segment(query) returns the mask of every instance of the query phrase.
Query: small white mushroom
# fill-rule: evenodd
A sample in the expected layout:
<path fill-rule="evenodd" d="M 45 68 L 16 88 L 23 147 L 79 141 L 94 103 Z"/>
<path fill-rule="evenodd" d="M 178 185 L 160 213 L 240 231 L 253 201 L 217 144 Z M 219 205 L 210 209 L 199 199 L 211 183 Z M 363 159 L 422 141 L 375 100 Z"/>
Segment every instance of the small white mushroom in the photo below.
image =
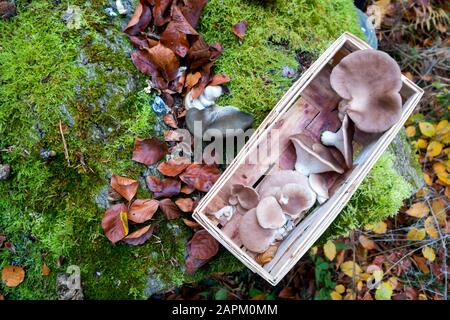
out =
<path fill-rule="evenodd" d="M 309 177 L 309 184 L 311 188 L 317 195 L 317 200 L 321 205 L 329 199 L 329 192 L 327 184 L 327 182 L 323 176 L 319 174 L 311 174 Z"/>
<path fill-rule="evenodd" d="M 220 220 L 223 218 L 224 218 L 228 221 L 231 219 L 235 210 L 233 207 L 234 206 L 226 206 L 222 208 L 214 213 L 215 218 L 216 218 Z"/>
<path fill-rule="evenodd" d="M 296 150 L 297 157 L 295 167 L 297 171 L 307 176 L 314 173 L 319 173 L 333 171 L 340 173 L 344 173 L 344 170 L 339 162 L 334 157 L 329 149 L 321 144 L 314 142 L 309 136 L 302 134 L 298 134 L 290 137 L 290 139 L 293 143 Z"/>
<path fill-rule="evenodd" d="M 277 231 L 274 229 L 268 229 L 262 228 L 258 222 L 256 214 L 256 209 L 254 208 L 249 211 L 241 217 L 239 228 L 239 236 L 242 243 L 247 249 L 253 252 L 257 253 L 261 253 L 267 250 L 272 243 L 274 242 Z"/>
<path fill-rule="evenodd" d="M 186 96 L 184 102 L 186 110 L 193 108 L 200 110 L 202 110 L 207 107 L 214 105 L 216 100 L 222 95 L 223 91 L 222 86 L 207 86 L 204 90 L 202 94 L 196 99 L 192 99 L 192 90 Z"/>
<path fill-rule="evenodd" d="M 123 15 L 127 13 L 127 10 L 123 4 L 121 0 L 116 0 L 116 6 L 119 13 L 119 14 Z"/>
<path fill-rule="evenodd" d="M 280 203 L 281 207 L 285 213 L 294 219 L 300 217 L 301 214 L 312 207 L 316 200 L 316 193 L 310 188 L 308 183 L 304 184 L 297 184 L 289 183 L 282 187 L 277 196 L 278 202 Z"/>
<path fill-rule="evenodd" d="M 262 199 L 259 203 L 256 208 L 256 215 L 259 223 L 261 227 L 271 229 L 277 229 L 283 226 L 286 222 L 286 218 L 281 207 L 276 198 L 272 196 L 269 196 Z"/>
<path fill-rule="evenodd" d="M 340 129 L 335 133 L 330 131 L 326 131 L 322 132 L 321 137 L 321 141 L 324 145 L 329 146 L 333 146 L 337 148 L 341 153 L 344 157 L 347 168 L 352 168 L 353 158 L 353 150 L 352 141 L 354 132 L 354 128 L 347 114 L 345 114 Z"/>

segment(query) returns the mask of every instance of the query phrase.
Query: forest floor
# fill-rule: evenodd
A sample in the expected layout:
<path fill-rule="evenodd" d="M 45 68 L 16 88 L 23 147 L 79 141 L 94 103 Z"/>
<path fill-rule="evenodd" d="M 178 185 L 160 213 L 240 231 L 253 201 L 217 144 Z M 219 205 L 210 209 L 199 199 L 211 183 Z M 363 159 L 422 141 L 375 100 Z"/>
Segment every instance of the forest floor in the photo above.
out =
<path fill-rule="evenodd" d="M 448 253 L 450 237 L 449 208 L 450 186 L 449 181 L 450 163 L 450 127 L 449 123 L 450 105 L 450 67 L 449 6 L 443 1 L 382 1 L 370 1 L 366 12 L 375 22 L 379 47 L 396 58 L 406 76 L 426 90 L 420 105 L 405 125 L 406 133 L 420 163 L 426 185 L 407 201 L 395 216 L 377 224 L 353 231 L 321 246 L 313 247 L 310 251 L 285 278 L 277 287 L 272 287 L 259 277 L 248 270 L 230 274 L 215 273 L 210 279 L 197 283 L 190 283 L 152 298 L 157 299 L 252 299 L 256 300 L 271 299 L 346 299 L 385 300 L 396 299 L 447 300 L 450 286 L 448 281 L 449 261 Z"/>

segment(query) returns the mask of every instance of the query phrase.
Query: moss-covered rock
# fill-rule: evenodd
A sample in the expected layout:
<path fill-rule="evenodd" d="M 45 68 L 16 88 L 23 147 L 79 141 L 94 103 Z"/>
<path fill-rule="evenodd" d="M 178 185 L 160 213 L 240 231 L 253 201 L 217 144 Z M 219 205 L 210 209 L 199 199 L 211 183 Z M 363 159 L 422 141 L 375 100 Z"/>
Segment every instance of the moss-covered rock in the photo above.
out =
<path fill-rule="evenodd" d="M 166 222 L 159 213 L 154 221 L 160 225 L 157 237 L 140 247 L 131 247 L 121 244 L 111 245 L 101 230 L 100 223 L 106 202 L 104 192 L 112 172 L 142 180 L 148 169 L 130 160 L 134 137 L 154 135 L 161 124 L 152 112 L 150 106 L 153 96 L 144 93 L 145 78 L 138 74 L 129 58 L 131 48 L 121 30 L 132 12 L 125 18 L 109 16 L 104 9 L 113 8 L 115 1 L 69 1 L 71 5 L 81 6 L 80 29 L 69 30 L 62 19 L 68 5 L 54 1 L 18 1 L 18 15 L 8 21 L 0 21 L 0 163 L 10 163 L 12 171 L 8 179 L 0 182 L 0 234 L 5 234 L 14 245 L 14 250 L 0 249 L 0 268 L 8 264 L 23 265 L 26 271 L 25 282 L 13 289 L 0 285 L 0 292 L 10 299 L 56 298 L 56 273 L 65 271 L 68 265 L 80 266 L 85 297 L 93 299 L 118 298 L 143 298 L 159 290 L 194 279 L 183 273 L 185 243 L 192 232 L 180 221 Z M 199 29 L 209 41 L 222 41 L 226 50 L 216 65 L 216 71 L 228 73 L 232 78 L 230 94 L 223 98 L 222 104 L 228 103 L 253 113 L 259 122 L 293 81 L 282 76 L 282 68 L 286 66 L 302 70 L 295 59 L 298 54 L 316 56 L 344 30 L 358 33 L 357 20 L 351 0 L 328 1 L 324 0 L 269 1 L 211 0 L 205 10 Z M 406 193 L 384 194 L 389 190 L 404 190 L 402 181 L 384 160 L 364 184 L 335 228 L 339 233 L 367 222 L 364 212 L 371 211 L 371 221 L 395 212 Z M 242 265 L 227 252 L 222 252 L 213 262 L 196 275 L 197 279 L 216 271 L 226 272 L 241 269 Z M 249 31 L 241 46 L 231 32 L 231 25 L 242 20 L 249 21 Z M 48 277 L 41 276 L 41 267 L 44 262 L 53 270 Z M 150 197 L 142 187 L 139 196 Z M 365 206 L 366 199 L 373 199 L 370 208 Z M 52 157 L 45 156 L 50 151 L 57 153 Z M 64 148 L 63 137 L 67 145 L 67 156 Z M 383 210 L 378 216 L 375 208 Z"/>

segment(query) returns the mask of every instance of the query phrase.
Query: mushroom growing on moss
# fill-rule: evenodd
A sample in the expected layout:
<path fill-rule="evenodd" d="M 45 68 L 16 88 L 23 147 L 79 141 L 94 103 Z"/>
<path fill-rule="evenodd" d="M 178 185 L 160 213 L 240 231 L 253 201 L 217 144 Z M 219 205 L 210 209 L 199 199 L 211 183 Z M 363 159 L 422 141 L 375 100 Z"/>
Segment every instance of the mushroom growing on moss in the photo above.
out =
<path fill-rule="evenodd" d="M 184 105 L 187 110 L 194 108 L 201 110 L 210 106 L 214 105 L 216 100 L 222 95 L 223 91 L 222 86 L 207 86 L 201 95 L 196 99 L 192 99 L 192 90 L 187 94 L 184 101 Z"/>
<path fill-rule="evenodd" d="M 312 138 L 304 134 L 298 134 L 290 137 L 290 139 L 293 143 L 296 150 L 297 159 L 295 165 L 296 170 L 306 176 L 316 173 L 320 173 L 332 171 L 343 173 L 344 169 L 336 158 L 334 157 L 329 149 L 319 143 L 315 143 Z"/>
<path fill-rule="evenodd" d="M 401 118 L 402 100 L 399 92 L 402 86 L 401 72 L 397 62 L 387 54 L 383 52 L 371 49 L 359 50 L 351 53 L 341 60 L 333 69 L 330 76 L 330 82 L 332 87 L 340 97 L 347 100 L 339 105 L 340 112 L 347 113 L 354 123 L 357 128 L 364 132 L 376 133 L 385 131 L 392 127 Z"/>
<path fill-rule="evenodd" d="M 333 146 L 337 148 L 341 153 L 344 157 L 347 168 L 352 168 L 353 156 L 353 151 L 352 142 L 354 131 L 354 127 L 347 114 L 345 114 L 340 128 L 337 132 L 327 131 L 322 132 L 321 137 L 321 141 L 324 145 L 329 146 Z"/>

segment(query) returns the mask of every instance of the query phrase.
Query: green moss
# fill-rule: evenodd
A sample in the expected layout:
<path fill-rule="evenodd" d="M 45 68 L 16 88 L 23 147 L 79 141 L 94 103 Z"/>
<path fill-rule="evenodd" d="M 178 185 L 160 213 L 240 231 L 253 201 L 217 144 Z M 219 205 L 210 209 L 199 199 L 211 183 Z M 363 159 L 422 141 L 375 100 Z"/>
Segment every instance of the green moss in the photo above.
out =
<path fill-rule="evenodd" d="M 12 164 L 12 174 L 8 181 L 0 181 L 0 233 L 5 234 L 15 245 L 16 253 L 0 249 L 0 268 L 8 264 L 24 265 L 26 272 L 25 282 L 16 288 L 6 288 L 0 283 L 0 291 L 10 299 L 56 299 L 56 273 L 65 271 L 68 265 L 80 265 L 85 296 L 92 299 L 141 298 L 159 289 L 208 276 L 210 272 L 239 270 L 243 266 L 226 251 L 194 277 L 186 277 L 183 271 L 186 240 L 192 232 L 180 221 L 167 223 L 160 213 L 155 216 L 160 229 L 148 244 L 138 247 L 110 244 L 99 227 L 103 211 L 96 203 L 106 186 L 112 173 L 119 174 L 142 180 L 142 174 L 146 168 L 130 160 L 134 138 L 156 135 L 157 120 L 149 107 L 153 97 L 141 91 L 145 83 L 130 61 L 128 40 L 121 32 L 123 20 L 106 16 L 103 11 L 106 1 L 71 1 L 81 7 L 84 21 L 82 30 L 67 30 L 61 19 L 67 4 L 57 5 L 50 1 L 17 1 L 19 15 L 8 21 L 0 21 L 0 151 L 0 162 Z M 263 5 L 255 1 L 211 0 L 205 11 L 200 28 L 209 41 L 222 41 L 226 50 L 216 65 L 216 71 L 232 75 L 231 93 L 221 101 L 252 112 L 259 122 L 293 81 L 281 76 L 282 66 L 298 67 L 295 56 L 298 51 L 306 51 L 316 56 L 345 29 L 358 33 L 357 20 L 350 0 L 328 1 L 276 1 L 272 4 Z M 230 30 L 232 24 L 245 19 L 250 25 L 245 41 L 240 45 Z M 39 155 L 41 148 L 53 150 L 58 154 L 53 159 L 43 160 Z M 43 261 L 53 270 L 48 278 L 40 275 Z M 68 150 L 66 159 L 59 125 L 61 121 Z M 383 183 L 376 183 L 377 195 L 387 191 Z M 373 180 L 387 179 L 383 171 L 373 175 Z M 148 191 L 141 187 L 139 197 L 149 197 Z M 387 204 L 374 199 L 377 208 Z M 57 263 L 63 255 L 65 259 L 61 266 Z M 400 180 L 392 180 L 391 187 Z"/>

